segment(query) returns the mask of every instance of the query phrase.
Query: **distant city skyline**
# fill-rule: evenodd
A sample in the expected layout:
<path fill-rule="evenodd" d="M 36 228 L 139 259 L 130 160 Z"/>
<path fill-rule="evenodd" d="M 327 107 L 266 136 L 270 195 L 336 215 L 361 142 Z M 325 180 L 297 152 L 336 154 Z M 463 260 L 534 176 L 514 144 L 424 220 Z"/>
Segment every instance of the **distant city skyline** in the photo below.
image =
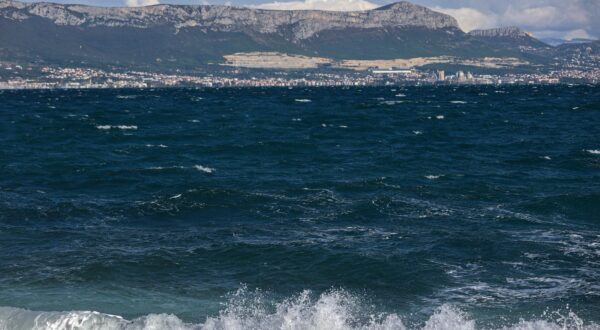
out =
<path fill-rule="evenodd" d="M 456 18 L 463 30 L 483 29 L 507 26 L 518 26 L 540 38 L 560 38 L 564 39 L 585 38 L 597 39 L 600 35 L 600 4 L 599 0 L 508 0 L 492 1 L 470 0 L 413 0 L 412 2 L 450 15 Z M 138 6 L 160 4 L 222 4 L 273 9 L 310 9 L 333 10 L 366 10 L 393 2 L 389 0 L 294 0 L 290 1 L 276 0 L 128 0 L 51 0 L 46 2 L 69 3 L 75 3 L 100 6 Z M 29 0 L 25 2 L 42 2 L 35 0 Z"/>

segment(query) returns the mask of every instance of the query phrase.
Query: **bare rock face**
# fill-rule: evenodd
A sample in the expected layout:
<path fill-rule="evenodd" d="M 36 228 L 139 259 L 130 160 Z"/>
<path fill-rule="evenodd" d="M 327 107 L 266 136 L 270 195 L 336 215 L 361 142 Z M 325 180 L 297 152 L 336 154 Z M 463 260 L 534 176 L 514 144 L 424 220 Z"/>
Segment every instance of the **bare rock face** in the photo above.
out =
<path fill-rule="evenodd" d="M 498 28 L 483 30 L 474 30 L 468 33 L 471 35 L 477 37 L 491 38 L 498 37 L 508 37 L 513 38 L 530 37 L 530 34 L 517 27 L 502 27 Z"/>
<path fill-rule="evenodd" d="M 66 5 L 50 3 L 24 3 L 12 0 L 0 0 L 0 17 L 16 20 L 25 20 L 32 17 L 40 17 L 48 19 L 58 25 L 126 27 L 146 28 L 154 26 L 171 26 L 177 29 L 188 27 L 197 27 L 213 31 L 271 33 L 291 33 L 292 40 L 305 40 L 323 30 L 354 28 L 385 28 L 422 27 L 430 29 L 459 28 L 455 18 L 406 2 L 399 2 L 372 10 L 356 12 L 336 12 L 309 10 L 287 11 L 265 10 L 238 7 L 205 5 L 195 6 L 171 5 L 160 5 L 130 8 L 124 7 L 96 7 L 77 5 Z"/>

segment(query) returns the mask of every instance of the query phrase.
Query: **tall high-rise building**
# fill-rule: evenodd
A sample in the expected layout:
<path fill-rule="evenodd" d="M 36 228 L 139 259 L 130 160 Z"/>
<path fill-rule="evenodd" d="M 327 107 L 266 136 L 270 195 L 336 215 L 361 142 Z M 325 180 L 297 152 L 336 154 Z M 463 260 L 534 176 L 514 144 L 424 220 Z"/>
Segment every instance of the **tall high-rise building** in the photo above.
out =
<path fill-rule="evenodd" d="M 445 81 L 445 71 L 443 70 L 439 70 L 437 71 L 438 81 Z"/>

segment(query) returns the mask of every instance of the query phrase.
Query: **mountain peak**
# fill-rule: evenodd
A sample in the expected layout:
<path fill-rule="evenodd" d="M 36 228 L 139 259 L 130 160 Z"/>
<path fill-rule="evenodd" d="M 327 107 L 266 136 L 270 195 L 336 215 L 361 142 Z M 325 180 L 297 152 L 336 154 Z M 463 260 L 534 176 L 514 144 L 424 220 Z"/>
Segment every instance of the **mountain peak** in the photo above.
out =
<path fill-rule="evenodd" d="M 263 10 L 250 8 L 214 5 L 165 5 L 129 8 L 125 7 L 99 7 L 50 3 L 26 3 L 10 0 L 0 0 L 0 16 L 14 20 L 23 21 L 33 17 L 47 19 L 58 25 L 77 26 L 91 26 L 149 28 L 158 26 L 172 27 L 176 30 L 191 27 L 212 31 L 272 34 L 283 34 L 292 29 L 292 40 L 305 40 L 322 31 L 352 28 L 364 29 L 421 27 L 434 30 L 459 27 L 456 20 L 450 16 L 407 2 L 398 2 L 373 10 L 357 12 L 333 12 L 309 10 Z"/>
<path fill-rule="evenodd" d="M 417 5 L 407 1 L 398 1 L 400 2 L 396 2 L 385 5 L 374 9 L 375 10 L 402 10 L 420 8 L 425 8 Z"/>

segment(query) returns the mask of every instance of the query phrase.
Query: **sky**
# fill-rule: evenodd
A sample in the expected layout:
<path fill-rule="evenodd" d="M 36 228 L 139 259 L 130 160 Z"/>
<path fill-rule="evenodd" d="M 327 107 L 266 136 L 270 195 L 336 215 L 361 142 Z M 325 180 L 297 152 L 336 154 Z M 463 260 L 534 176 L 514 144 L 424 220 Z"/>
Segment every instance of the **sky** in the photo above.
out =
<path fill-rule="evenodd" d="M 412 0 L 413 3 L 426 6 L 432 9 L 449 14 L 457 19 L 462 29 L 466 31 L 505 26 L 517 26 L 533 34 L 539 38 L 561 38 L 569 40 L 575 38 L 590 38 L 597 39 L 600 35 L 600 0 Z M 370 9 L 393 2 L 393 0 L 46 0 L 50 2 L 67 3 L 75 3 L 105 6 L 138 6 L 158 4 L 223 4 L 273 9 L 310 9 L 333 10 L 365 10 Z M 36 0 L 30 0 L 27 2 L 40 2 Z"/>

